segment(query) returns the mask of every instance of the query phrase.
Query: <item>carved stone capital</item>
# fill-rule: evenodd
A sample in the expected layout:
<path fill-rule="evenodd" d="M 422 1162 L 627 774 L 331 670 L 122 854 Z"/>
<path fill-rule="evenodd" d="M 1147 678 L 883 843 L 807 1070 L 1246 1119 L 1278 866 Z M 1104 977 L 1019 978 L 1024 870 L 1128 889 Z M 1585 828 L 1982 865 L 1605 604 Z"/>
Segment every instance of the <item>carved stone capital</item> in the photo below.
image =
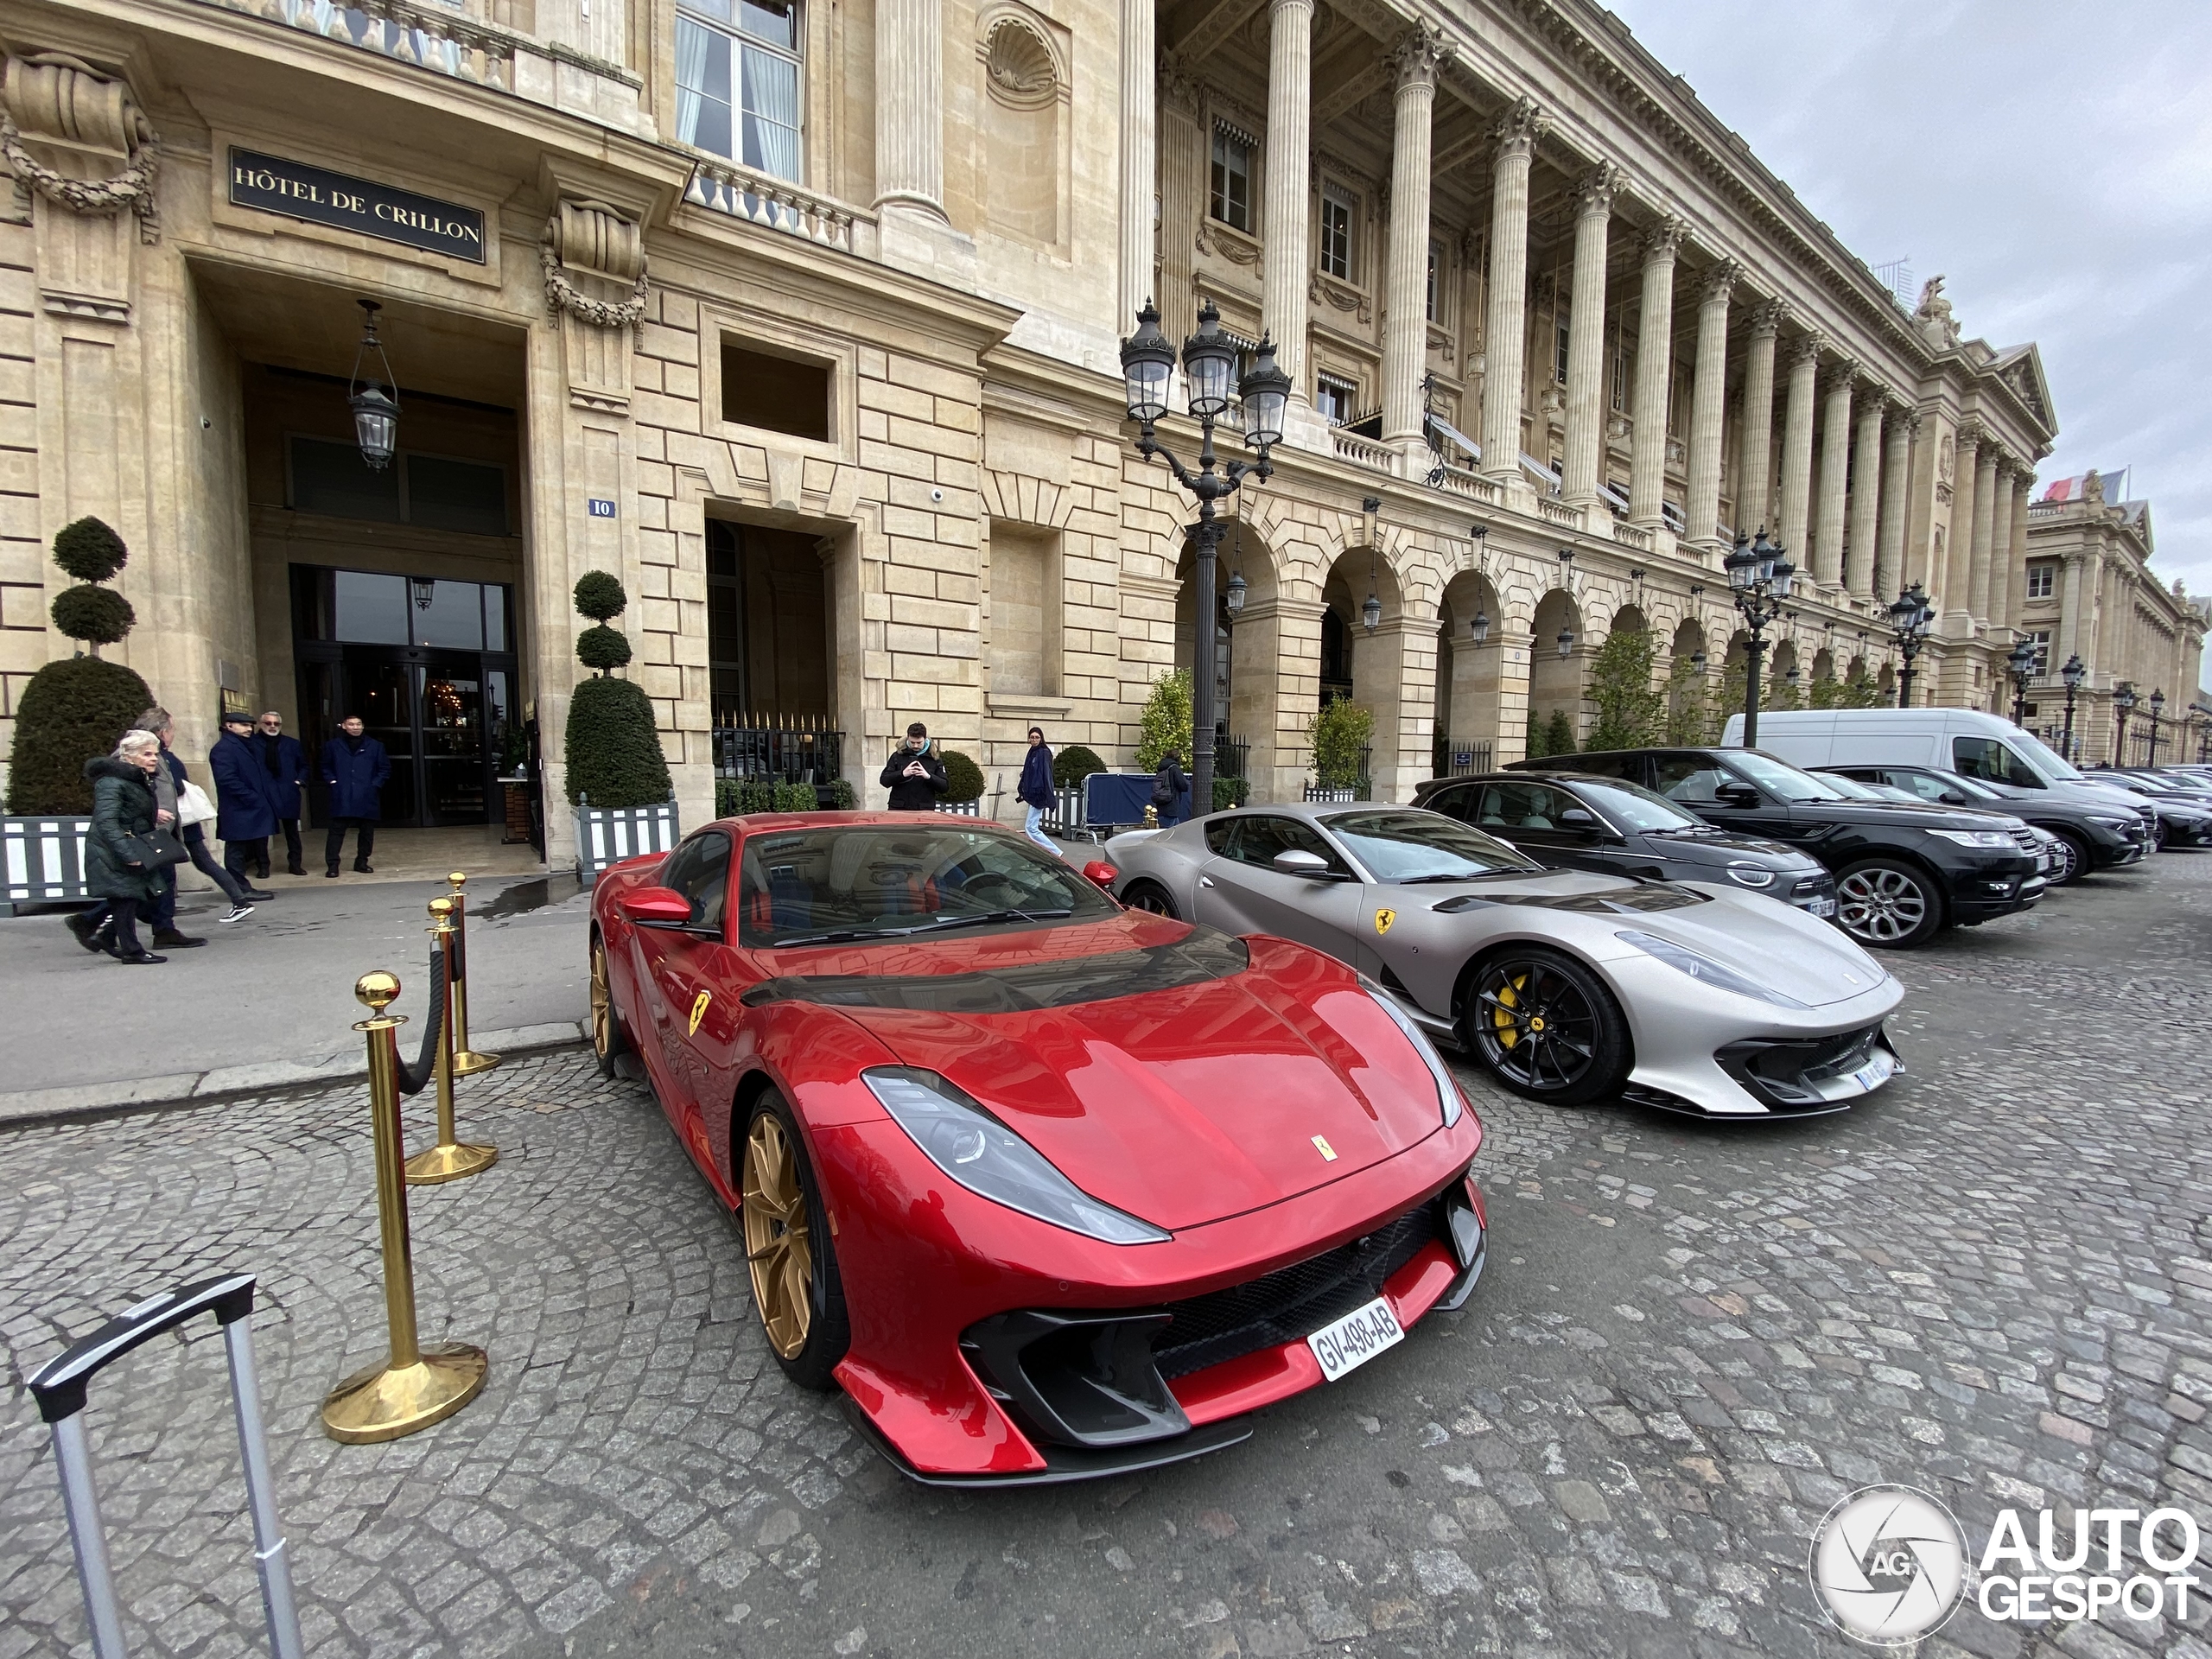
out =
<path fill-rule="evenodd" d="M 1402 90 L 1410 86 L 1433 86 L 1438 69 L 1452 54 L 1452 50 L 1443 39 L 1440 27 L 1422 21 L 1402 35 L 1390 50 L 1395 86 Z"/>
<path fill-rule="evenodd" d="M 1961 452 L 1977 448 L 1987 435 L 1977 421 L 1968 420 L 1961 423 L 1957 433 L 1957 446 Z"/>
<path fill-rule="evenodd" d="M 1493 124 L 1491 130 L 1497 159 L 1531 156 L 1536 143 L 1548 129 L 1548 121 L 1533 99 L 1524 94 L 1517 98 Z"/>
<path fill-rule="evenodd" d="M 1855 359 L 1847 357 L 1837 360 L 1823 368 L 1820 377 L 1820 391 L 1823 396 L 1830 396 L 1839 391 L 1849 391 L 1853 386 L 1861 371 L 1862 365 Z"/>
<path fill-rule="evenodd" d="M 1784 299 L 1775 297 L 1762 302 L 1754 308 L 1751 315 L 1751 331 L 1754 336 L 1775 337 L 1791 315 L 1791 308 Z"/>
<path fill-rule="evenodd" d="M 105 76 L 83 60 L 60 53 L 32 53 L 7 60 L 4 99 L 0 99 L 0 154 L 12 175 L 39 196 L 80 216 L 107 218 L 129 207 L 150 235 L 156 212 L 155 184 L 159 150 L 158 138 L 125 82 Z M 47 149 L 56 165 L 48 165 L 31 155 L 27 143 Z"/>
<path fill-rule="evenodd" d="M 1625 183 L 1624 170 L 1615 162 L 1601 162 L 1583 175 L 1573 188 L 1577 219 L 1610 215 L 1615 197 Z"/>
<path fill-rule="evenodd" d="M 1198 116 L 1199 99 L 1198 86 L 1180 55 L 1171 50 L 1163 49 L 1159 53 L 1158 71 L 1158 96 L 1160 107 L 1179 112 L 1195 121 Z"/>
<path fill-rule="evenodd" d="M 1725 305 L 1730 301 L 1734 288 L 1742 276 L 1741 266 L 1734 260 L 1723 257 L 1703 274 L 1700 287 L 1700 303 Z"/>
<path fill-rule="evenodd" d="M 1817 370 L 1821 354 L 1827 344 L 1824 335 L 1816 330 L 1807 333 L 1790 344 L 1786 361 L 1793 372 L 1803 369 Z"/>
<path fill-rule="evenodd" d="M 1673 264 L 1688 229 L 1686 222 L 1677 215 L 1663 214 L 1643 231 L 1639 245 L 1642 264 L 1647 268 L 1656 264 Z"/>

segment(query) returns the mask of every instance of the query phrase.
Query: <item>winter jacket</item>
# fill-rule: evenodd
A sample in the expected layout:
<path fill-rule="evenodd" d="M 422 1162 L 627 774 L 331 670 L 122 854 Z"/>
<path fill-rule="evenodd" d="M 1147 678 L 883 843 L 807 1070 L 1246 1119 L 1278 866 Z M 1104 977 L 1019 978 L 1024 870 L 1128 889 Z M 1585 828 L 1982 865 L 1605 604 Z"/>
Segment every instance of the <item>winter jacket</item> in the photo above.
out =
<path fill-rule="evenodd" d="M 932 811 L 939 798 L 949 789 L 949 782 L 943 760 L 932 743 L 919 753 L 902 746 L 894 752 L 881 773 L 880 783 L 888 791 L 887 810 Z M 904 778 L 905 768 L 918 761 L 925 767 L 928 776 L 918 779 Z"/>
<path fill-rule="evenodd" d="M 326 742 L 321 753 L 319 768 L 321 780 L 330 787 L 328 811 L 333 818 L 355 818 L 375 822 L 380 818 L 380 792 L 392 770 L 384 746 L 377 739 L 365 736 L 356 750 L 342 734 Z"/>
<path fill-rule="evenodd" d="M 1187 777 L 1176 760 L 1169 759 L 1162 763 L 1156 774 L 1151 800 L 1163 821 L 1179 816 L 1190 787 Z"/>
<path fill-rule="evenodd" d="M 1052 770 L 1053 758 L 1050 746 L 1040 742 L 1027 750 L 1016 795 L 1024 804 L 1041 808 L 1052 806 L 1055 798 Z"/>
<path fill-rule="evenodd" d="M 137 766 L 104 755 L 86 762 L 83 774 L 93 785 L 93 810 L 86 845 L 85 874 L 87 889 L 99 899 L 151 903 L 167 886 L 166 870 L 132 864 L 129 837 L 148 836 L 155 827 L 156 798 L 150 778 Z"/>
<path fill-rule="evenodd" d="M 308 776 L 302 747 L 297 739 L 286 733 L 273 737 L 258 733 L 251 740 L 264 768 L 274 815 L 279 821 L 301 817 L 301 788 L 308 780 Z M 270 763 L 272 747 L 276 756 L 273 769 Z"/>
<path fill-rule="evenodd" d="M 268 836 L 278 827 L 267 774 L 256 744 L 226 729 L 210 752 L 209 761 L 218 810 L 216 834 L 222 841 L 252 841 Z"/>

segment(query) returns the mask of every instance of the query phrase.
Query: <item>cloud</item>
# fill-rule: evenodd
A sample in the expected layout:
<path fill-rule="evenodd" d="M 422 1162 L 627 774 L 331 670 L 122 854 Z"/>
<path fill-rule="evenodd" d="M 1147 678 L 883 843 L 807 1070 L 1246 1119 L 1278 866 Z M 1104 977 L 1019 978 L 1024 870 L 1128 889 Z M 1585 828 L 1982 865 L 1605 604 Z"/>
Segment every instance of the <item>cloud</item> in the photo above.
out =
<path fill-rule="evenodd" d="M 2197 0 L 2139 0 L 2121 10 L 2035 0 L 1609 0 L 1646 48 L 1677 74 L 1859 255 L 1874 265 L 1908 257 L 1918 280 L 1942 272 L 1961 327 L 1997 345 L 2039 344 L 2062 430 L 2042 478 L 2132 465 L 2132 493 L 2153 499 L 2159 541 L 2153 569 L 2212 594 L 2212 476 L 2201 463 L 2212 448 L 2212 323 L 2203 302 L 2212 288 L 2212 8 Z"/>

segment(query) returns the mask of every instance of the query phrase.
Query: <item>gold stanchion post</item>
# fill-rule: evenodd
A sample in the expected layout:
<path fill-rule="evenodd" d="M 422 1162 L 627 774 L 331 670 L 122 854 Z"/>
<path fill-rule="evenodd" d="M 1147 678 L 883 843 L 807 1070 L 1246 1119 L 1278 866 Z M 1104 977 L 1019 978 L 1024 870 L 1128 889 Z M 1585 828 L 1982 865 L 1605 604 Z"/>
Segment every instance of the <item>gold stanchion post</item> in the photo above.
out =
<path fill-rule="evenodd" d="M 357 982 L 356 996 L 372 1014 L 353 1028 L 366 1033 L 378 1207 L 390 1351 L 386 1361 L 348 1376 L 326 1396 L 321 1417 L 327 1434 L 341 1443 L 366 1444 L 397 1439 L 451 1416 L 474 1398 L 484 1384 L 489 1360 L 482 1349 L 461 1343 L 419 1344 L 406 1199 L 401 1165 L 402 1145 L 396 1028 L 406 1021 L 386 1012 L 402 988 L 397 976 L 376 970 Z"/>
<path fill-rule="evenodd" d="M 404 1176 L 408 1185 L 434 1185 L 467 1177 L 491 1166 L 498 1157 L 497 1149 L 490 1145 L 458 1143 L 454 1099 L 455 1023 L 452 1016 L 456 986 L 453 973 L 452 900 L 442 896 L 430 901 L 429 907 L 434 924 L 429 931 L 438 937 L 447 1011 L 436 1046 L 435 1068 L 438 1141 L 434 1147 L 405 1160 Z"/>
<path fill-rule="evenodd" d="M 453 942 L 458 968 L 452 977 L 451 999 L 448 1005 L 448 1014 L 454 1035 L 454 1075 L 457 1077 L 469 1077 L 494 1068 L 499 1062 L 499 1055 L 474 1051 L 470 1046 L 469 1034 L 465 906 L 466 872 L 454 871 L 447 878 L 451 887 Z"/>

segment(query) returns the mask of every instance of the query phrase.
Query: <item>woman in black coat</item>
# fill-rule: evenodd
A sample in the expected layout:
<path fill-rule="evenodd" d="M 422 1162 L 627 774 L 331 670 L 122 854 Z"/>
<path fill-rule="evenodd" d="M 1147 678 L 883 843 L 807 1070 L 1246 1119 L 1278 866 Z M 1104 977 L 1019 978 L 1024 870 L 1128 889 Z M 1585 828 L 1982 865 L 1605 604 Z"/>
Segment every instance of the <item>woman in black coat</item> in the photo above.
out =
<path fill-rule="evenodd" d="M 144 949 L 135 929 L 137 914 L 156 904 L 167 880 L 166 867 L 149 861 L 147 840 L 156 826 L 156 804 L 151 774 L 160 763 L 160 741 L 149 732 L 126 732 L 113 754 L 88 761 L 84 773 L 93 787 L 93 809 L 86 847 L 85 872 L 88 890 L 109 903 L 112 938 L 106 948 L 119 961 L 134 965 L 162 963 L 168 959 Z"/>
<path fill-rule="evenodd" d="M 1156 810 L 1157 821 L 1162 827 L 1180 822 L 1182 801 L 1190 786 L 1187 777 L 1182 769 L 1179 752 L 1170 750 L 1163 757 L 1156 773 L 1152 795 L 1152 804 Z"/>

